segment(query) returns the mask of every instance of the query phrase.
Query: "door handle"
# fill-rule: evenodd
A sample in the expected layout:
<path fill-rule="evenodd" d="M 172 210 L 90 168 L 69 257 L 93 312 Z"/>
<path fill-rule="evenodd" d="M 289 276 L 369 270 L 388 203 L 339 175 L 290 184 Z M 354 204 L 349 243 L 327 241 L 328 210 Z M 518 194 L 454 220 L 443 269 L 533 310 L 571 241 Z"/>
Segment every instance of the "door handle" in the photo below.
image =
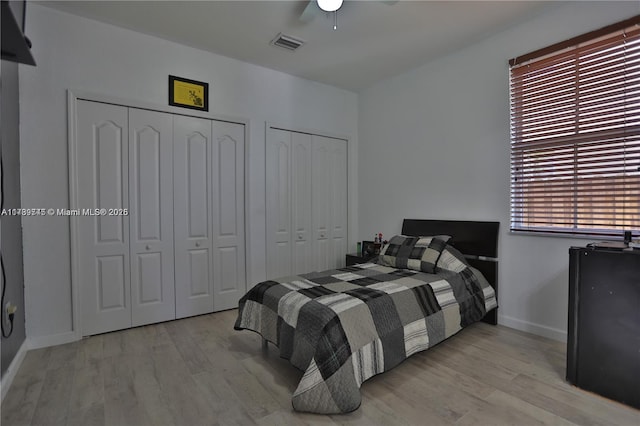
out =
<path fill-rule="evenodd" d="M 150 250 L 151 246 L 150 248 L 150 245 L 146 245 L 145 249 L 148 250 Z"/>
<path fill-rule="evenodd" d="M 195 245 L 196 247 L 200 247 L 200 242 L 196 242 Z"/>

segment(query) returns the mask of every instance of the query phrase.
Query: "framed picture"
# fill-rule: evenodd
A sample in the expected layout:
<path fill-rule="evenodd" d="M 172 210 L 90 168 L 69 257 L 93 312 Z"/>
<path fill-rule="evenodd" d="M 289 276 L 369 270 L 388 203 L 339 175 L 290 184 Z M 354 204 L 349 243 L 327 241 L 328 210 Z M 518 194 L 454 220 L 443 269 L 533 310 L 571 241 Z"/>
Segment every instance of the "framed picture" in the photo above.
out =
<path fill-rule="evenodd" d="M 208 111 L 209 107 L 208 103 L 209 87 L 208 83 L 192 80 L 175 76 L 169 75 L 169 105 L 198 110 L 203 111 Z"/>
<path fill-rule="evenodd" d="M 372 241 L 362 241 L 362 256 L 364 257 L 373 256 L 376 254 L 375 249 L 375 243 Z"/>

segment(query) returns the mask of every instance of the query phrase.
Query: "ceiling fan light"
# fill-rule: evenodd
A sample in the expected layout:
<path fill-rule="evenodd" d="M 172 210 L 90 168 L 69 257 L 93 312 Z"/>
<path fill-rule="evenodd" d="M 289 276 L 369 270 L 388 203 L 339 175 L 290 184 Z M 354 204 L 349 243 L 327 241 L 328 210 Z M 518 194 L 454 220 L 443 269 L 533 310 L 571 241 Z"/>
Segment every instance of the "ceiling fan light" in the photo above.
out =
<path fill-rule="evenodd" d="M 317 5 L 318 3 L 319 8 L 327 12 L 332 12 L 337 10 L 342 6 L 343 0 L 317 0 Z"/>

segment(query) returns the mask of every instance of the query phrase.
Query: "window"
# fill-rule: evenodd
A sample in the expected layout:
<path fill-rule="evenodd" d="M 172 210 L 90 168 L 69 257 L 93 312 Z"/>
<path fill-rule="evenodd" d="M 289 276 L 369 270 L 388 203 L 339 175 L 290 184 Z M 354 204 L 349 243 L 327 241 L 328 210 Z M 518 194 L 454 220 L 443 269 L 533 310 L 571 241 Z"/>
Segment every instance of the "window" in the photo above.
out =
<path fill-rule="evenodd" d="M 635 236 L 640 236 L 640 15 L 630 19 L 510 61 L 511 169 L 511 230 L 518 231 L 622 236 L 623 230 L 632 230 Z"/>

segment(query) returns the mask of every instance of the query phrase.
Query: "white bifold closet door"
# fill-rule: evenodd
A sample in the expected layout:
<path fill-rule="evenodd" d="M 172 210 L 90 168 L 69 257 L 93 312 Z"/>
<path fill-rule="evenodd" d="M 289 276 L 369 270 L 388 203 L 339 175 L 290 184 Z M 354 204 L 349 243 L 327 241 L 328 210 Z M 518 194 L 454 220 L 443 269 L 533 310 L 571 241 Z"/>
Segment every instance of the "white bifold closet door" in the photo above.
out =
<path fill-rule="evenodd" d="M 265 157 L 266 161 L 266 226 L 267 230 L 266 239 L 266 270 L 268 279 L 287 276 L 292 273 L 292 217 L 291 187 L 292 183 L 291 172 L 292 136 L 291 132 L 277 129 L 269 128 L 267 136 Z"/>
<path fill-rule="evenodd" d="M 172 121 L 170 115 L 93 102 L 78 101 L 78 207 L 86 209 L 102 209 L 103 213 L 91 216 L 85 215 L 78 218 L 79 267 L 82 303 L 83 335 L 94 334 L 171 319 L 175 317 L 173 260 L 172 163 Z M 129 214 L 122 214 L 125 208 Z"/>
<path fill-rule="evenodd" d="M 213 232 L 213 265 L 214 311 L 234 308 L 238 306 L 238 301 L 246 291 L 245 258 L 245 224 L 244 187 L 245 129 L 243 124 L 218 121 L 212 121 L 212 206 L 214 213 L 212 226 Z"/>
<path fill-rule="evenodd" d="M 125 216 L 82 216 L 78 218 L 78 268 L 81 300 L 80 305 L 83 336 L 131 327 L 131 290 L 129 252 L 129 218 Z M 129 149 L 128 115 L 127 108 L 91 102 L 78 101 L 77 148 L 77 202 L 79 208 L 129 208 L 129 169 L 128 165 Z"/>
<path fill-rule="evenodd" d="M 266 156 L 267 190 L 267 271 L 268 279 L 312 271 L 311 223 L 311 135 L 270 128 L 268 136 Z"/>
<path fill-rule="evenodd" d="M 246 290 L 244 218 L 244 126 L 240 124 L 221 122 L 189 117 L 176 116 L 174 124 L 174 193 L 176 292 L 176 314 L 177 318 L 237 307 L 238 301 Z"/>
<path fill-rule="evenodd" d="M 245 262 L 244 159 L 245 125 L 88 101 L 78 100 L 74 159 L 77 209 L 106 209 L 107 215 L 84 215 L 74 218 L 77 234 L 74 260 L 78 274 L 73 283 L 79 287 L 82 335 L 91 335 L 136 326 L 233 308 L 246 290 Z M 118 214 L 127 209 L 128 215 Z"/>
<path fill-rule="evenodd" d="M 212 239 L 211 172 L 210 162 L 211 152 L 211 124 L 210 120 L 181 116 L 176 116 L 174 122 L 174 210 L 176 299 L 176 317 L 181 318 L 198 313 L 212 312 L 213 304 L 212 269 Z"/>
<path fill-rule="evenodd" d="M 171 114 L 130 108 L 129 113 L 129 208 L 132 326 L 136 326 L 175 319 L 173 219 L 173 175 L 172 171 L 173 143 L 173 123 Z"/>
<path fill-rule="evenodd" d="M 266 169 L 267 279 L 338 267 L 343 265 L 347 246 L 347 142 L 343 140 L 273 128 L 268 128 L 266 149 Z"/>
<path fill-rule="evenodd" d="M 311 271 L 313 267 L 312 257 L 313 253 L 312 242 L 312 214 L 308 214 L 312 211 L 312 176 L 310 172 L 312 163 L 311 135 L 299 133 L 292 133 L 292 156 L 291 160 L 292 196 L 292 209 L 291 213 L 293 234 L 292 253 L 292 273 L 297 275 Z"/>
<path fill-rule="evenodd" d="M 313 219 L 313 262 L 314 270 L 324 270 L 344 266 L 347 244 L 347 141 L 314 135 L 312 141 L 312 173 L 313 189 L 312 193 Z"/>

